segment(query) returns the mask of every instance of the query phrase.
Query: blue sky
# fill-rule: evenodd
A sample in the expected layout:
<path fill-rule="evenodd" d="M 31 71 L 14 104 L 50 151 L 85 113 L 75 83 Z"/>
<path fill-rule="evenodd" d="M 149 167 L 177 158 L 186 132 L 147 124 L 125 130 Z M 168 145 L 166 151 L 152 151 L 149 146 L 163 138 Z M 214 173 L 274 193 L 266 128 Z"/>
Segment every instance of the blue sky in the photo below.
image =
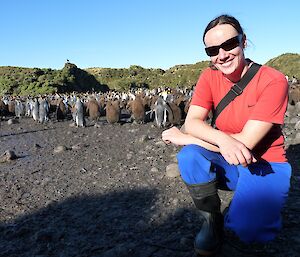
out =
<path fill-rule="evenodd" d="M 76 64 L 79 68 L 99 67 L 116 68 L 127 68 L 131 65 L 139 65 L 145 68 L 158 68 L 167 69 L 178 64 L 191 64 L 209 59 L 205 54 L 202 40 L 202 34 L 208 22 L 217 16 L 225 13 L 235 16 L 240 22 L 249 40 L 249 45 L 246 51 L 246 56 L 259 63 L 265 63 L 270 59 L 284 53 L 300 53 L 299 13 L 300 7 L 300 0 L 255 0 L 249 1 L 225 0 L 71 0 L 0 0 L 0 26 L 1 30 L 0 47 L 0 66 L 13 66 L 61 69 L 67 59 Z"/>

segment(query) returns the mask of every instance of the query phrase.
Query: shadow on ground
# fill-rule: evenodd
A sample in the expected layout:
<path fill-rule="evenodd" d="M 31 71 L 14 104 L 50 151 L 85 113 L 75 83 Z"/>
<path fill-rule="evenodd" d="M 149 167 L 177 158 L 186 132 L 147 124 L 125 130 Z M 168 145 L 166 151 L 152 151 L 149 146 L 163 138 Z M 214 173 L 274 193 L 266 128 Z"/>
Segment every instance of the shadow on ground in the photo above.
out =
<path fill-rule="evenodd" d="M 177 256 L 188 257 L 195 256 L 193 250 L 193 239 L 199 228 L 199 221 L 195 210 L 177 208 L 172 215 L 163 215 L 163 207 L 157 205 L 159 193 L 155 190 L 145 189 L 134 189 L 125 191 L 117 191 L 99 195 L 87 195 L 75 196 L 60 202 L 54 202 L 39 210 L 22 216 L 9 222 L 0 223 L 0 257 L 41 257 L 52 256 L 67 257 L 72 256 L 85 257 L 120 257 L 124 256 L 139 257 L 160 257 Z M 300 161 L 300 144 L 291 145 L 287 151 L 287 156 L 293 168 L 293 176 L 291 182 L 291 189 L 288 201 L 283 214 L 283 228 L 277 239 L 272 242 L 266 252 L 262 252 L 258 255 L 234 247 L 226 241 L 222 250 L 217 256 L 241 256 L 239 257 L 250 256 L 296 257 L 300 251 L 299 244 L 299 235 L 300 227 L 299 223 L 300 203 L 299 179 L 300 175 L 299 165 Z"/>
<path fill-rule="evenodd" d="M 9 223 L 0 223 L 0 256 L 6 257 L 35 256 L 106 256 L 164 256 L 191 256 L 192 245 L 192 234 L 190 241 L 180 242 L 182 235 L 176 230 L 181 228 L 184 219 L 191 219 L 189 210 L 178 210 L 173 217 L 169 217 L 170 221 L 161 221 L 155 209 L 156 192 L 152 190 L 134 190 L 130 191 L 114 192 L 99 196 L 90 196 L 84 195 L 68 199 L 62 202 L 53 203 L 38 211 L 18 218 Z M 174 251 L 179 253 L 174 255 Z M 187 226 L 185 230 L 189 231 Z M 178 222 L 174 222 L 177 218 Z"/>

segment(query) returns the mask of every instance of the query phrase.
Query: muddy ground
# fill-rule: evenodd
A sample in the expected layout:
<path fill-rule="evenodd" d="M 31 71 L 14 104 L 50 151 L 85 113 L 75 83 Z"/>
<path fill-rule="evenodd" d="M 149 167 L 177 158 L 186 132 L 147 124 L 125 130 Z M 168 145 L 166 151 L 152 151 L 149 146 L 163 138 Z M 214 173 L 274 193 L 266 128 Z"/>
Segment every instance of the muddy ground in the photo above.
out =
<path fill-rule="evenodd" d="M 137 124 L 109 125 L 102 121 L 95 126 L 88 121 L 88 127 L 80 128 L 72 126 L 71 121 L 55 122 L 50 121 L 46 124 L 37 124 L 30 118 L 25 118 L 10 126 L 6 120 L 0 122 L 0 155 L 8 150 L 14 151 L 18 159 L 0 163 L 0 257 L 44 257 L 48 256 L 109 257 L 131 256 L 152 257 L 180 256 L 184 257 L 195 256 L 193 249 L 193 239 L 201 224 L 191 199 L 180 177 L 173 178 L 166 176 L 166 168 L 170 163 L 174 163 L 176 154 L 180 147 L 168 146 L 161 142 L 161 130 L 153 126 L 153 123 Z M 292 186 L 287 205 L 283 212 L 283 229 L 276 239 L 266 247 L 252 246 L 248 249 L 240 246 L 228 234 L 221 252 L 216 256 L 256 256 L 295 257 L 300 254 L 300 193 L 299 189 L 300 173 L 299 167 L 300 159 L 300 145 L 289 145 L 287 152 L 293 168 Z M 231 194 L 220 190 L 223 206 L 229 203 Z"/>

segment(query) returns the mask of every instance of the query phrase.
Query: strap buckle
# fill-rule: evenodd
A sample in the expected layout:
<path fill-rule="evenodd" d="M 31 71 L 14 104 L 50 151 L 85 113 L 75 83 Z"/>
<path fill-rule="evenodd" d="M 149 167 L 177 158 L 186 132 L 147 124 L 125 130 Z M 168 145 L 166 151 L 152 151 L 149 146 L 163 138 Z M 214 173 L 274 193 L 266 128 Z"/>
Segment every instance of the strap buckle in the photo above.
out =
<path fill-rule="evenodd" d="M 243 90 L 244 89 L 240 88 L 237 84 L 234 84 L 231 88 L 230 90 L 237 96 L 241 94 L 242 94 Z"/>

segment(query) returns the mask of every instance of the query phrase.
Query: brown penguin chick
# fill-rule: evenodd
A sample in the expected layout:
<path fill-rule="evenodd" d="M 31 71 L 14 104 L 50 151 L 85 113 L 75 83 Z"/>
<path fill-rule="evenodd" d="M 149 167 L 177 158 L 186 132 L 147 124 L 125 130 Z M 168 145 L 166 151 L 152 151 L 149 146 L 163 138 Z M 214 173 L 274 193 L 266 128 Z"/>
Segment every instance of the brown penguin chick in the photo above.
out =
<path fill-rule="evenodd" d="M 106 119 L 108 123 L 115 123 L 119 122 L 120 116 L 120 110 L 118 105 L 117 107 L 115 102 L 108 101 L 106 105 Z"/>
<path fill-rule="evenodd" d="M 289 95 L 289 103 L 292 105 L 296 105 L 299 101 L 300 103 L 300 84 L 294 84 L 290 86 Z"/>
<path fill-rule="evenodd" d="M 8 107 L 8 111 L 11 115 L 15 115 L 15 100 L 11 100 L 10 102 L 9 100 Z"/>
<path fill-rule="evenodd" d="M 48 100 L 49 104 L 49 112 L 51 113 L 55 113 L 57 108 L 58 103 L 60 99 L 50 99 Z"/>
<path fill-rule="evenodd" d="M 144 107 L 146 113 L 148 111 L 151 110 L 151 104 L 152 100 L 150 96 L 144 96 L 142 99 L 142 100 Z"/>
<path fill-rule="evenodd" d="M 106 114 L 105 109 L 106 103 L 105 96 L 101 96 L 98 102 L 100 114 L 100 116 L 105 116 Z"/>
<path fill-rule="evenodd" d="M 93 98 L 91 99 L 87 102 L 86 112 L 88 113 L 91 120 L 98 120 L 100 116 L 100 110 L 98 102 Z"/>
<path fill-rule="evenodd" d="M 186 114 L 184 110 L 186 101 L 185 98 L 186 97 L 182 94 L 179 94 L 174 101 L 174 102 L 181 110 L 181 119 L 185 119 L 186 118 Z"/>
<path fill-rule="evenodd" d="M 132 101 L 131 105 L 132 117 L 135 121 L 139 123 L 143 123 L 145 118 L 145 107 L 144 107 L 142 99 L 140 95 L 137 95 L 135 99 L 135 100 Z"/>
<path fill-rule="evenodd" d="M 56 118 L 58 121 L 61 120 L 65 119 L 67 114 L 67 110 L 68 111 L 62 99 L 58 99 L 56 109 Z"/>
<path fill-rule="evenodd" d="M 169 122 L 173 125 L 181 125 L 181 121 L 182 115 L 181 110 L 179 106 L 172 102 L 169 102 L 168 104 L 171 110 L 173 115 L 170 115 L 169 118 Z"/>
<path fill-rule="evenodd" d="M 118 100 L 114 100 L 113 102 L 112 100 L 112 104 L 116 109 L 116 110 L 120 111 L 120 101 Z"/>

